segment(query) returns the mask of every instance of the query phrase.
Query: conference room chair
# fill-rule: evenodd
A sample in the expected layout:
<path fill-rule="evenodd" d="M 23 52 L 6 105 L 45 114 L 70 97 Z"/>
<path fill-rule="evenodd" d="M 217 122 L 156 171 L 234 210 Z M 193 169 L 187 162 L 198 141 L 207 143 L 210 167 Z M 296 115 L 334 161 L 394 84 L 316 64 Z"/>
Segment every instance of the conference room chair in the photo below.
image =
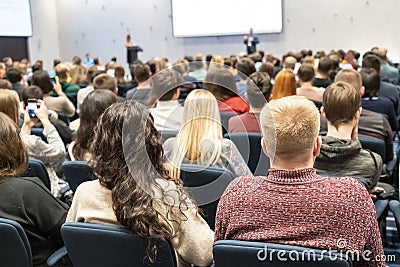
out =
<path fill-rule="evenodd" d="M 376 138 L 371 138 L 360 136 L 359 139 L 363 148 L 367 149 L 380 155 L 382 159 L 383 162 L 386 162 L 386 167 L 387 177 L 381 177 L 381 182 L 385 182 L 398 185 L 398 180 L 399 174 L 398 176 L 399 164 L 398 158 L 395 151 L 394 153 L 394 157 L 391 161 L 387 162 L 386 159 L 386 146 L 384 141 L 380 139 Z"/>
<path fill-rule="evenodd" d="M 319 266 L 330 267 L 351 267 L 353 262 L 345 256 L 339 253 L 331 252 L 303 247 L 259 242 L 254 242 L 234 240 L 219 240 L 214 243 L 213 248 L 213 254 L 216 267 L 232 267 L 230 266 L 245 267 L 249 266 L 256 267 L 260 266 L 289 267 L 315 267 Z"/>
<path fill-rule="evenodd" d="M 21 225 L 15 221 L 3 218 L 0 218 L 0 266 L 24 266 L 31 267 L 33 266 L 32 257 L 31 247 L 25 232 Z M 47 263 L 48 266 L 53 266 L 62 258 L 67 254 L 65 247 L 63 247 L 55 252 L 48 258 Z"/>
<path fill-rule="evenodd" d="M 223 135 L 227 133 L 228 131 L 228 123 L 230 118 L 234 116 L 237 116 L 237 114 L 229 112 L 220 112 L 221 125 L 222 127 Z"/>
<path fill-rule="evenodd" d="M 164 142 L 168 139 L 172 137 L 176 137 L 177 133 L 178 133 L 177 131 L 165 130 L 160 130 L 159 132 L 161 136 L 163 142 Z"/>
<path fill-rule="evenodd" d="M 191 164 L 182 164 L 180 168 L 180 177 L 184 183 L 184 185 L 187 189 L 187 191 L 196 202 L 196 203 L 202 211 L 202 215 L 210 227 L 210 228 L 214 230 L 216 212 L 219 200 L 229 183 L 234 179 L 234 175 L 229 170 L 217 167 L 209 167 Z"/>
<path fill-rule="evenodd" d="M 72 222 L 62 224 L 61 233 L 68 252 L 68 256 L 75 267 L 96 266 L 143 266 L 166 267 L 172 267 L 177 266 L 174 248 L 169 240 L 160 239 L 158 245 L 157 262 L 148 266 L 145 262 L 147 242 L 140 237 L 136 235 L 126 228 L 121 226 L 102 224 L 96 224 L 76 222 Z"/>
<path fill-rule="evenodd" d="M 266 176 L 270 167 L 270 161 L 268 157 L 264 153 L 262 149 L 261 143 L 262 133 L 240 132 L 238 133 L 229 133 L 223 136 L 229 139 L 235 144 L 249 168 L 253 174 L 259 176 Z"/>
<path fill-rule="evenodd" d="M 28 168 L 25 174 L 25 176 L 30 177 L 38 177 L 49 190 L 51 190 L 51 185 L 49 175 L 45 166 L 43 162 L 40 160 L 30 157 L 28 163 Z"/>
<path fill-rule="evenodd" d="M 67 161 L 62 164 L 62 170 L 71 190 L 75 192 L 78 186 L 82 183 L 86 181 L 89 181 L 93 179 L 93 172 L 86 161 Z"/>
<path fill-rule="evenodd" d="M 31 131 L 31 135 L 34 135 L 39 137 L 45 142 L 47 142 L 47 138 L 45 137 L 43 133 L 44 129 L 42 128 L 32 128 Z"/>

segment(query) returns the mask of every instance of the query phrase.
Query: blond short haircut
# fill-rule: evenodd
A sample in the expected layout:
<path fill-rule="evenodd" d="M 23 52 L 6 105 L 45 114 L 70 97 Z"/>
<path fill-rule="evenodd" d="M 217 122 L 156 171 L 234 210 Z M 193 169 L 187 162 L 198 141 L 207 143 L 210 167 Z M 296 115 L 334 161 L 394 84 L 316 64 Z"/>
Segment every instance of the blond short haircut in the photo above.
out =
<path fill-rule="evenodd" d="M 68 73 L 69 69 L 67 65 L 62 63 L 58 64 L 55 68 L 56 74 L 60 79 L 67 79 L 68 77 Z"/>
<path fill-rule="evenodd" d="M 314 103 L 301 96 L 291 96 L 271 101 L 263 108 L 260 117 L 261 125 L 264 141 L 268 151 L 268 155 L 272 161 L 274 157 L 279 158 L 285 158 L 306 156 L 312 149 L 319 133 L 320 123 L 320 116 L 317 108 Z"/>

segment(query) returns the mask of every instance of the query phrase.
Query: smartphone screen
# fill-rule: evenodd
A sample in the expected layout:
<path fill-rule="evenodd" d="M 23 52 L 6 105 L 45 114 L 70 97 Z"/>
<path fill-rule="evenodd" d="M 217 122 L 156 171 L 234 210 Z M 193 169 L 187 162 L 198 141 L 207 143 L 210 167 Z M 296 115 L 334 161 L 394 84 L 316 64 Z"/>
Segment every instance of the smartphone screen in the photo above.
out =
<path fill-rule="evenodd" d="M 36 100 L 28 100 L 28 112 L 30 117 L 32 118 L 36 118 L 36 115 L 34 111 L 37 107 L 37 103 Z"/>

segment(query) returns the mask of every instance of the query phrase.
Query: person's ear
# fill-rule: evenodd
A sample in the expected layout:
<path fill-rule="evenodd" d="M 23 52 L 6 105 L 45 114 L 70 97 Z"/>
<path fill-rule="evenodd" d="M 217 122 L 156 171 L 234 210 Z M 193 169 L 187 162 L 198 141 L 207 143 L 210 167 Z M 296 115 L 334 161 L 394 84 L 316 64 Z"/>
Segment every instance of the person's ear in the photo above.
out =
<path fill-rule="evenodd" d="M 264 141 L 264 137 L 261 138 L 261 143 L 262 149 L 265 155 L 268 157 L 268 151 L 266 145 Z"/>
<path fill-rule="evenodd" d="M 273 98 L 273 94 L 271 93 L 272 94 L 268 97 L 267 102 L 270 102 Z"/>
<path fill-rule="evenodd" d="M 363 86 L 361 86 L 360 90 L 360 94 L 362 98 L 365 92 L 365 87 Z"/>
<path fill-rule="evenodd" d="M 320 110 L 323 117 L 326 119 L 326 114 L 324 108 L 324 106 L 321 106 Z"/>
<path fill-rule="evenodd" d="M 354 119 L 357 121 L 361 118 L 360 117 L 362 111 L 362 107 L 358 107 L 360 108 L 356 111 Z"/>
<path fill-rule="evenodd" d="M 319 155 L 322 143 L 322 139 L 321 136 L 318 136 L 314 144 L 313 150 L 313 154 L 314 158 L 318 156 Z"/>
<path fill-rule="evenodd" d="M 118 95 L 118 88 L 117 86 L 114 90 L 115 95 Z"/>

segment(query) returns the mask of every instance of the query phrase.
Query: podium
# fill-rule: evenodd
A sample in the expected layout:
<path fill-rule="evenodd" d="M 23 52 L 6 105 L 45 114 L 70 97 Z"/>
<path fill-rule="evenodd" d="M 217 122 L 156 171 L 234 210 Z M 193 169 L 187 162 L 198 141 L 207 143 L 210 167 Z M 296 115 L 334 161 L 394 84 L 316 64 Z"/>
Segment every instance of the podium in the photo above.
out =
<path fill-rule="evenodd" d="M 134 63 L 138 58 L 138 52 L 142 52 L 144 50 L 138 46 L 129 46 L 131 47 L 127 47 L 127 61 L 129 64 L 130 65 L 134 64 Z"/>

